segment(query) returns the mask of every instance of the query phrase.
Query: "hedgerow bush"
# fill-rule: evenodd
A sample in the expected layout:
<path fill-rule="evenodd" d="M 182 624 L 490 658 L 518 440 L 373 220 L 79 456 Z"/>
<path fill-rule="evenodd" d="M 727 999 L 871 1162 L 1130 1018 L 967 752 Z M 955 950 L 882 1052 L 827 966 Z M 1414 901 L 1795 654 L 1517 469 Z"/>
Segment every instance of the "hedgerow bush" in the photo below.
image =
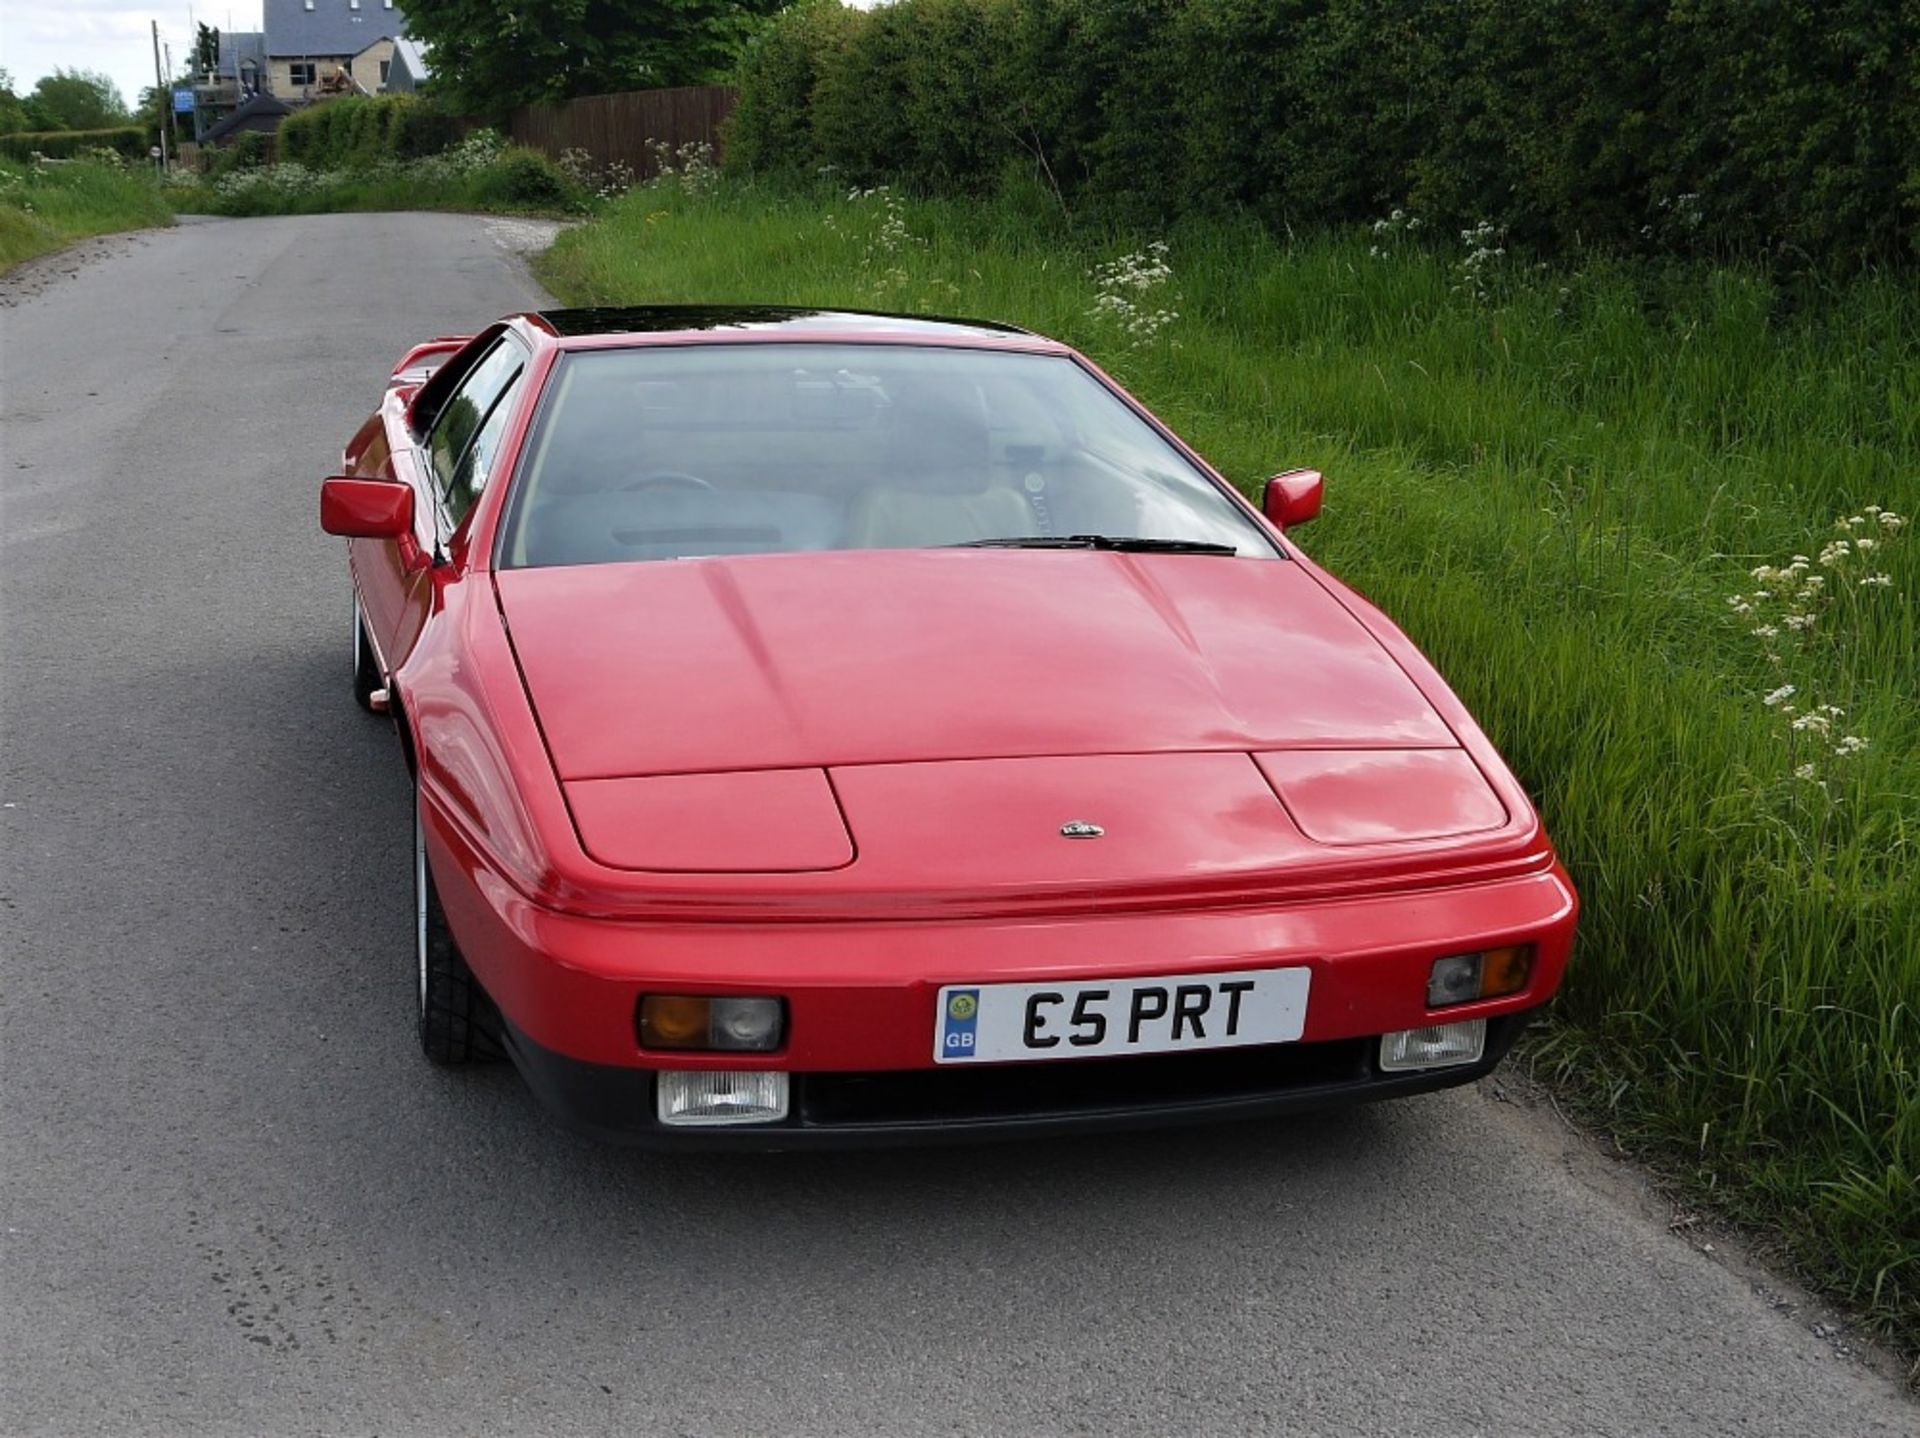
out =
<path fill-rule="evenodd" d="M 460 141 L 461 128 L 457 120 L 430 103 L 408 94 L 376 97 L 348 96 L 315 104 L 286 120 L 279 131 L 280 157 L 316 170 L 368 169 L 384 161 L 417 159 L 444 151 Z"/>
<path fill-rule="evenodd" d="M 205 150 L 200 173 L 210 182 L 238 171 L 253 170 L 271 163 L 274 157 L 274 140 L 262 131 L 246 131 L 237 136 L 231 144 Z"/>
<path fill-rule="evenodd" d="M 1855 0 L 1791 6 L 1776 0 L 1028 0 L 905 0 L 867 12 L 809 0 L 769 25 L 744 58 L 727 162 L 736 173 L 829 175 L 853 185 L 901 184 L 923 193 L 989 193 L 1015 167 L 1041 180 L 1078 212 L 1133 223 L 1228 207 L 1252 210 L 1270 223 L 1367 221 L 1403 205 L 1448 228 L 1487 222 L 1535 250 L 1749 254 L 1845 268 L 1913 256 L 1920 247 L 1920 5 Z"/>
<path fill-rule="evenodd" d="M 511 148 L 475 176 L 473 191 L 476 202 L 487 208 L 544 210 L 568 209 L 577 206 L 581 198 L 579 191 L 565 173 L 542 153 L 528 148 Z"/>
<path fill-rule="evenodd" d="M 127 159 L 145 159 L 151 142 L 147 131 L 137 125 L 104 129 L 72 131 L 17 132 L 0 136 L 0 157 L 23 161 L 29 160 L 36 154 L 48 159 L 71 159 L 96 150 L 109 150 Z"/>

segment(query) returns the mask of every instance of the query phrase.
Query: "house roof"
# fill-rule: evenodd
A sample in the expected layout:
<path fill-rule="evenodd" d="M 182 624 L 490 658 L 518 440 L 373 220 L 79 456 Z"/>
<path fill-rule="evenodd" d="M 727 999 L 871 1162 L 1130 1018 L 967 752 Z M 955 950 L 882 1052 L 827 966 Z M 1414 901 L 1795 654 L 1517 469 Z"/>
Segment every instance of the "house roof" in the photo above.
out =
<path fill-rule="evenodd" d="M 237 77 L 239 64 L 247 59 L 263 65 L 267 55 L 265 36 L 259 32 L 223 32 L 219 36 L 219 52 L 217 72 L 230 78 Z"/>
<path fill-rule="evenodd" d="M 269 94 L 260 94 L 251 98 L 209 129 L 203 137 L 203 143 L 218 143 L 242 130 L 276 128 L 275 122 L 291 113 L 291 107 Z"/>
<path fill-rule="evenodd" d="M 263 21 L 268 53 L 275 58 L 354 56 L 379 39 L 396 37 L 405 30 L 405 17 L 400 7 L 385 0 L 360 0 L 356 9 L 352 0 L 263 0 Z"/>
<path fill-rule="evenodd" d="M 400 35 L 395 38 L 395 57 L 404 67 L 407 73 L 418 83 L 431 77 L 431 68 L 420 43 L 409 36 Z"/>

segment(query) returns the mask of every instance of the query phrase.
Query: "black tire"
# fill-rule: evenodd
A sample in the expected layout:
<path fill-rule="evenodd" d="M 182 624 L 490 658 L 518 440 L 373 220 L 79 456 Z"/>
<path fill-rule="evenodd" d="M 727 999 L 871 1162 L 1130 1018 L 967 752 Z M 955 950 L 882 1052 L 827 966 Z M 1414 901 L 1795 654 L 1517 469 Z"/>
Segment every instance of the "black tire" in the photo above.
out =
<path fill-rule="evenodd" d="M 417 983 L 418 1034 L 423 1054 L 436 1065 L 453 1066 L 501 1059 L 499 1012 L 471 972 L 454 941 L 440 903 L 426 855 L 416 793 L 414 833 L 415 921 Z"/>
<path fill-rule="evenodd" d="M 364 618 L 356 599 L 353 610 L 353 689 L 355 700 L 362 708 L 372 712 L 372 695 L 385 687 L 385 679 L 374 650 L 367 636 Z"/>

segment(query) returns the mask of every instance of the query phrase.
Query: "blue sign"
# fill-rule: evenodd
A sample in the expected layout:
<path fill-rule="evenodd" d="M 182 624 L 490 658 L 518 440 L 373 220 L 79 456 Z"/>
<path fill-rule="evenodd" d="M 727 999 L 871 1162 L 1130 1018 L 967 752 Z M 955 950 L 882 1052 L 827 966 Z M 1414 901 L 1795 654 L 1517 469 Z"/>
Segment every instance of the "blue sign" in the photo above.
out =
<path fill-rule="evenodd" d="M 950 1060 L 973 1058 L 976 1051 L 976 1030 L 979 1005 L 979 991 L 975 989 L 955 989 L 946 992 L 942 1017 L 940 1039 L 940 1057 Z"/>
<path fill-rule="evenodd" d="M 178 113 L 192 113 L 195 109 L 194 93 L 190 87 L 182 87 L 172 90 L 173 104 L 173 112 Z"/>

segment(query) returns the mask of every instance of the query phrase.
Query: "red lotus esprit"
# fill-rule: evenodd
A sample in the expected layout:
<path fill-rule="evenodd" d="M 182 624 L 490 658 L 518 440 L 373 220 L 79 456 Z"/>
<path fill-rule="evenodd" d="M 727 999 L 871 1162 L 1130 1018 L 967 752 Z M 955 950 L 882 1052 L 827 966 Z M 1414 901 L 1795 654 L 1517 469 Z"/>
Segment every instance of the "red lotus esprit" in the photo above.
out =
<path fill-rule="evenodd" d="M 1298 470 L 1268 480 L 1259 510 L 1088 361 L 1060 343 L 993 323 L 767 308 L 647 308 L 529 313 L 411 350 L 320 495 L 322 527 L 350 539 L 357 698 L 394 718 L 414 780 L 418 1036 L 436 1063 L 509 1055 L 539 1098 L 574 1127 L 619 1140 L 770 1147 L 1109 1128 L 1262 1114 L 1434 1089 L 1488 1073 L 1563 977 L 1577 900 L 1525 794 L 1439 676 L 1388 619 L 1305 557 L 1289 532 L 1320 509 L 1321 477 Z"/>

